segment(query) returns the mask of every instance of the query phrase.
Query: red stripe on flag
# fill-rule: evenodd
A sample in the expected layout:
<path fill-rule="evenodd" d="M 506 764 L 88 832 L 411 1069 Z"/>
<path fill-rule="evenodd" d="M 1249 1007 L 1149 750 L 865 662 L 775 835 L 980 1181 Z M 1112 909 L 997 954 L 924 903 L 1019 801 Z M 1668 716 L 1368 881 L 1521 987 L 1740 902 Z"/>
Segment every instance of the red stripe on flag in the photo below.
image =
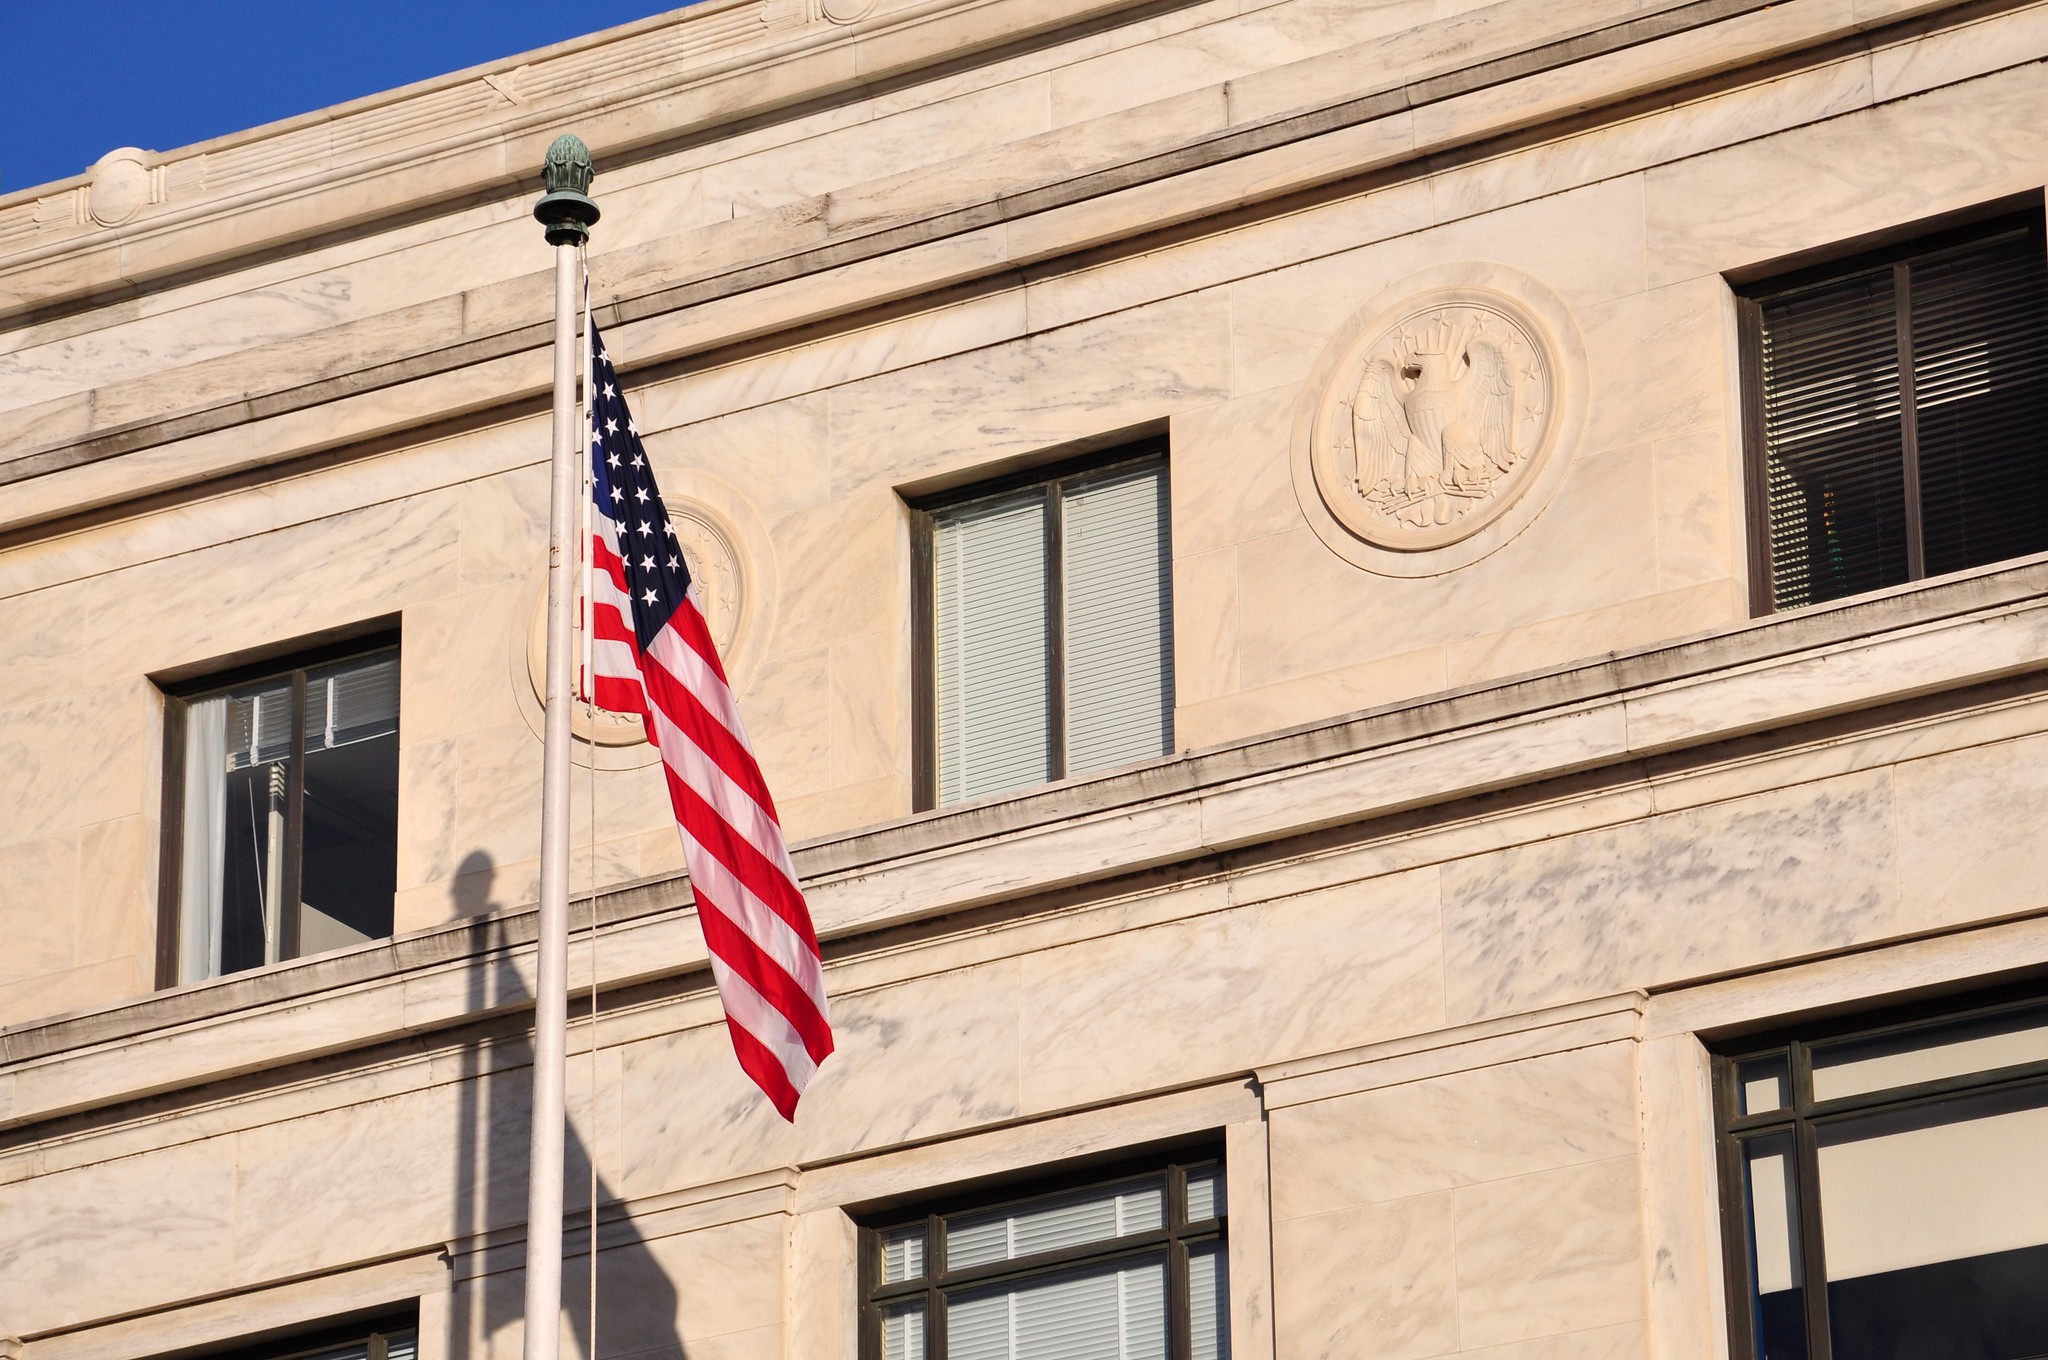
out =
<path fill-rule="evenodd" d="M 765 1000 L 791 1024 L 814 1062 L 819 1062 L 834 1050 L 829 1026 L 805 988 L 776 961 L 752 941 L 721 906 L 708 900 L 702 886 L 692 883 L 708 947 L 752 984 Z"/>

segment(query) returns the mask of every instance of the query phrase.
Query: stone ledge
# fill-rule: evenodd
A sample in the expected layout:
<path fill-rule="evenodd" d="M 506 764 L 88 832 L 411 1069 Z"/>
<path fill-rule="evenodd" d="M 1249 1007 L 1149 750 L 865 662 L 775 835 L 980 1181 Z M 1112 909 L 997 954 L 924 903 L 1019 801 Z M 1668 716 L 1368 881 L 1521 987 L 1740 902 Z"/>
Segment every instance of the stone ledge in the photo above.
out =
<path fill-rule="evenodd" d="M 1134 871 L 1556 777 L 1825 716 L 2048 667 L 2048 559 L 2007 566 L 1409 703 L 805 843 L 795 851 L 831 959 L 859 952 L 864 938 L 917 920 L 1109 880 Z M 439 1028 L 527 1004 L 537 912 L 529 906 L 415 932 L 389 941 L 0 1031 L 0 1126 L 17 1125 Z M 684 879 L 664 878 L 620 886 L 598 898 L 599 919 L 619 927 L 608 937 L 603 985 L 614 987 L 704 967 Z M 1631 739 L 1630 709 L 1673 699 L 1690 718 L 1690 731 Z M 1833 683 L 1788 687 L 1782 678 L 1819 665 Z M 1778 698 L 1761 720 L 1745 698 L 1760 683 Z M 122 1065 L 122 1080 L 95 1080 L 95 1053 Z M 476 978 L 493 979 L 486 1005 L 474 1001 Z"/>

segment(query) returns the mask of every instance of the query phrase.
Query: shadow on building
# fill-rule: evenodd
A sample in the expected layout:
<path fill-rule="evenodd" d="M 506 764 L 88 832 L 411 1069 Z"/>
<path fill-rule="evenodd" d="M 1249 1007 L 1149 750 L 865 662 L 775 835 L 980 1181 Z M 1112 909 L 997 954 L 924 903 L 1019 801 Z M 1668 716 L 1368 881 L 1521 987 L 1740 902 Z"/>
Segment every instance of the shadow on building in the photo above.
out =
<path fill-rule="evenodd" d="M 488 854 L 475 850 L 464 859 L 453 891 L 455 912 L 471 921 L 468 1011 L 498 1017 L 475 1025 L 462 1047 L 454 1167 L 454 1288 L 450 1299 L 444 1353 L 448 1360 L 516 1360 L 521 1348 L 531 1083 L 530 994 L 526 982 L 494 946 L 505 939 L 505 923 L 492 896 L 496 867 Z M 617 1215 L 617 1197 L 600 1171 L 594 1182 L 599 1211 L 595 1339 L 590 1305 L 589 1210 L 593 1182 L 591 1154 L 578 1125 L 602 1127 L 588 1116 L 589 1070 L 577 1054 L 578 1001 L 588 1016 L 588 997 L 572 997 L 568 1094 L 572 1118 L 565 1134 L 565 1249 L 562 1301 L 581 1360 L 627 1356 L 657 1360 L 688 1355 L 676 1326 L 678 1291 L 656 1251 L 629 1221 Z M 599 1084 L 599 1100 L 618 1096 Z"/>

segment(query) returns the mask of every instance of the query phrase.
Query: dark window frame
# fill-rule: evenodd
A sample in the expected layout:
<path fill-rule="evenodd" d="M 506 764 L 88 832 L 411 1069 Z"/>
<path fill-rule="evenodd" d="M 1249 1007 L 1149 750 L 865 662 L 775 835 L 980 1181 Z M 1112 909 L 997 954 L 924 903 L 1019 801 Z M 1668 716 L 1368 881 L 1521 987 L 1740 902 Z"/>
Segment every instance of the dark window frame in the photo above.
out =
<path fill-rule="evenodd" d="M 185 717 L 189 703 L 265 680 L 291 679 L 293 730 L 289 754 L 284 891 L 285 901 L 300 901 L 305 763 L 305 692 L 308 672 L 340 661 L 372 657 L 388 651 L 404 662 L 399 631 L 394 628 L 350 636 L 175 682 L 162 682 L 164 736 L 159 848 L 155 988 L 179 986 L 182 959 L 181 880 L 184 849 Z M 301 942 L 299 912 L 286 912 L 280 924 L 280 958 L 298 958 Z"/>
<path fill-rule="evenodd" d="M 906 501 L 910 514 L 913 662 L 913 811 L 933 811 L 938 805 L 937 661 L 933 534 L 935 516 L 1042 486 L 1049 501 L 1046 536 L 1048 645 L 1046 663 L 1049 677 L 1048 752 L 1049 783 L 1066 778 L 1065 675 L 1061 496 L 1052 494 L 1055 487 L 1077 485 L 1156 460 L 1164 470 L 1170 495 L 1172 476 L 1167 437 L 1156 436 Z M 1170 686 L 1164 701 L 1169 732 L 1172 726 L 1173 697 Z M 1162 585 L 1169 593 L 1165 611 L 1171 616 L 1170 579 Z"/>
<path fill-rule="evenodd" d="M 2048 979 L 2041 978 L 1966 997 L 1946 997 L 1849 1017 L 1783 1027 L 1715 1045 L 1710 1053 L 1727 1329 L 1732 1360 L 1758 1360 L 1751 1292 L 1751 1232 L 1742 1156 L 1744 1144 L 1756 1138 L 1790 1135 L 1798 1252 L 1804 1300 L 1807 1360 L 1827 1360 L 1832 1355 L 1818 1173 L 1818 1129 L 1835 1122 L 1890 1110 L 1908 1110 L 1957 1099 L 2048 1087 L 2048 1059 L 1817 1101 L 1812 1098 L 1812 1049 L 1819 1045 L 1884 1038 L 1951 1023 L 1986 1020 L 2029 1011 L 2048 1011 Z M 1753 1115 L 1740 1114 L 1738 1071 L 1746 1063 L 1784 1057 L 1789 1100 L 1783 1108 Z"/>
<path fill-rule="evenodd" d="M 1221 1243 L 1227 1262 L 1229 1234 L 1228 1165 L 1221 1144 L 1205 1142 L 1150 1157 L 1084 1166 L 980 1193 L 955 1190 L 920 1202 L 909 1209 L 859 1216 L 859 1360 L 881 1360 L 883 1312 L 888 1305 L 922 1297 L 925 1305 L 927 1360 L 942 1360 L 946 1343 L 945 1303 L 948 1291 L 999 1285 L 1079 1266 L 1151 1256 L 1164 1247 L 1167 1259 L 1166 1335 L 1168 1360 L 1191 1360 L 1191 1334 L 1188 1253 L 1191 1246 Z M 1105 1187 L 1155 1175 L 1165 1176 L 1166 1224 L 1161 1228 L 951 1272 L 945 1269 L 944 1219 L 951 1214 L 994 1212 L 1092 1188 Z M 883 1284 L 883 1253 L 887 1234 L 922 1223 L 925 1228 L 926 1273 L 916 1279 Z M 1186 1173 L 1214 1165 L 1223 1172 L 1223 1211 L 1214 1218 L 1190 1222 L 1186 1217 Z"/>
<path fill-rule="evenodd" d="M 1966 251 L 2010 235 L 2025 234 L 2048 259 L 2048 230 L 2040 195 L 2034 193 L 1918 225 L 1894 229 L 1834 251 L 1804 253 L 1794 267 L 1777 272 L 1748 269 L 1730 278 L 1736 306 L 1741 397 L 1740 411 L 1750 613 L 1759 619 L 1778 612 L 1773 593 L 1763 354 L 1763 305 L 1769 300 L 1810 287 L 1888 269 L 1893 273 L 1904 491 L 1905 545 L 1908 567 L 1906 585 L 1926 579 L 1918 421 L 1909 417 L 1915 411 L 1910 289 L 1905 286 L 1908 266 L 1950 253 Z"/>
<path fill-rule="evenodd" d="M 229 1343 L 226 1348 L 210 1347 L 172 1353 L 158 1360 L 189 1356 L 196 1360 L 310 1360 L 360 1344 L 365 1345 L 370 1360 L 383 1360 L 387 1339 L 408 1332 L 414 1333 L 416 1348 L 419 1318 L 417 1306 L 399 1311 L 383 1305 L 354 1316 L 342 1315 L 294 1326 L 254 1340 L 238 1339 Z"/>

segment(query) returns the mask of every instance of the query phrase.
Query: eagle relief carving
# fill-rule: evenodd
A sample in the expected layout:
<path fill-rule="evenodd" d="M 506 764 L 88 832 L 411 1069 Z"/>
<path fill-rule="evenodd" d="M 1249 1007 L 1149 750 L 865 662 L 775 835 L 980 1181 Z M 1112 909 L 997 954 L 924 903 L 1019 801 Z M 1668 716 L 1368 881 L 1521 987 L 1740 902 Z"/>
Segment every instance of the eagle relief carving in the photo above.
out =
<path fill-rule="evenodd" d="M 1433 540 L 1502 501 L 1520 479 L 1516 472 L 1534 448 L 1546 412 L 1547 376 L 1540 351 L 1523 329 L 1500 311 L 1470 304 L 1440 306 L 1402 320 L 1366 348 L 1355 389 L 1338 403 L 1329 432 L 1336 463 L 1363 513 L 1396 533 L 1423 531 Z"/>

